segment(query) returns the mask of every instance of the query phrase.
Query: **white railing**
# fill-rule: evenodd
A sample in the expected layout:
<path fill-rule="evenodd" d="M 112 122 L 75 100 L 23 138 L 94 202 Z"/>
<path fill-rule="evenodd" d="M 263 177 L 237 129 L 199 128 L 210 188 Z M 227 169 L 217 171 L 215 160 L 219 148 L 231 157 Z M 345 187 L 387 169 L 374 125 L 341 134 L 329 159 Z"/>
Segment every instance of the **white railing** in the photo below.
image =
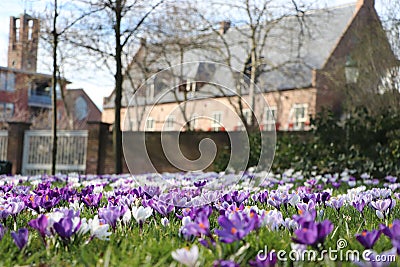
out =
<path fill-rule="evenodd" d="M 84 173 L 86 169 L 86 161 L 87 139 L 88 134 L 87 131 L 58 131 L 57 136 L 57 149 L 56 172 L 66 173 L 73 172 Z M 51 169 L 52 155 L 52 135 L 51 131 L 45 130 L 33 130 L 25 132 L 23 158 L 22 173 L 26 175 L 32 175 L 45 173 L 49 173 Z"/>
<path fill-rule="evenodd" d="M 8 136 L 8 131 L 1 130 L 0 133 L 0 160 L 7 160 L 7 154 Z"/>

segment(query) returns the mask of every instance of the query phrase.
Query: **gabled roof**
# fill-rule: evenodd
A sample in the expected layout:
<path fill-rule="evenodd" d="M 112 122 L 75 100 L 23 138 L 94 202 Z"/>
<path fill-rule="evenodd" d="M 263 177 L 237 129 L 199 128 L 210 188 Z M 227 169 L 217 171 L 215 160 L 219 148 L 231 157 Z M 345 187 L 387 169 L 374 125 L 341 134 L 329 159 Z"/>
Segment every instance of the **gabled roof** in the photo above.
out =
<path fill-rule="evenodd" d="M 101 121 L 101 111 L 83 89 L 79 88 L 80 89 L 69 89 L 65 91 L 65 102 L 67 106 L 71 112 L 75 112 L 75 102 L 78 97 L 82 97 L 86 102 L 87 103 L 88 113 L 87 117 L 84 121 Z"/>
<path fill-rule="evenodd" d="M 306 11 L 301 19 L 303 23 L 299 23 L 298 17 L 292 16 L 281 19 L 268 31 L 262 55 L 268 63 L 264 68 L 265 72 L 260 76 L 258 86 L 264 91 L 283 90 L 297 88 L 312 87 L 312 71 L 323 67 L 353 19 L 357 10 L 355 4 L 330 8 Z M 230 51 L 232 55 L 231 66 L 241 72 L 250 50 L 248 39 L 244 35 L 248 30 L 248 26 L 241 27 L 232 27 L 225 33 L 224 38 L 230 46 Z M 178 64 L 180 59 L 173 53 L 160 53 L 160 47 L 155 44 L 146 44 L 146 60 L 153 60 L 154 73 L 161 69 Z M 204 61 L 214 61 L 224 63 L 224 58 L 206 46 L 201 49 L 197 47 L 185 52 L 184 56 L 185 62 Z M 133 90 L 129 88 L 129 83 L 124 83 L 124 91 L 122 101 L 122 106 L 128 106 L 130 94 Z M 210 36 L 209 42 L 210 46 L 220 46 L 223 52 L 223 45 L 216 36 Z M 114 93 L 105 99 L 104 108 L 114 108 Z M 176 102 L 175 94 L 164 95 L 162 102 Z M 204 97 L 217 96 L 221 94 L 217 91 L 204 93 Z M 141 77 L 134 68 L 131 77 Z M 177 92 L 178 99 L 183 99 L 183 93 Z M 152 104 L 147 101 L 137 104 Z M 266 31 L 270 24 L 266 24 Z"/>

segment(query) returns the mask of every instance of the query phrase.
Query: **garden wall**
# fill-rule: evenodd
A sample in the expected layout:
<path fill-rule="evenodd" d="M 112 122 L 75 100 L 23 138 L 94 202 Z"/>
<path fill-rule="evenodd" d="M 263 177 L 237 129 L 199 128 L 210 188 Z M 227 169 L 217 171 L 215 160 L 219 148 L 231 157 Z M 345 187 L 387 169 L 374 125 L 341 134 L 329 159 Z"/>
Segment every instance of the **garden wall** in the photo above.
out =
<path fill-rule="evenodd" d="M 146 169 L 146 159 L 142 156 L 147 152 L 150 160 L 152 164 L 158 172 L 176 172 L 180 170 L 173 166 L 167 159 L 163 151 L 160 132 L 147 132 L 144 137 L 143 132 L 124 132 L 124 134 L 129 135 L 130 140 L 141 140 L 146 143 L 145 150 L 139 146 L 139 142 L 133 142 L 129 150 L 124 154 L 132 162 L 130 171 L 123 157 L 123 172 L 127 173 L 131 172 L 137 174 L 155 171 L 151 169 Z M 88 130 L 86 156 L 86 174 L 110 174 L 114 173 L 114 158 L 112 130 L 109 124 L 100 122 L 88 122 L 87 128 Z M 217 150 L 216 159 L 224 152 L 230 152 L 230 141 L 228 132 L 181 132 L 179 136 L 179 141 L 180 149 L 184 156 L 191 160 L 197 159 L 200 155 L 198 148 L 200 141 L 209 138 L 216 144 Z M 22 163 L 25 131 L 29 130 L 29 124 L 17 122 L 9 123 L 8 137 L 7 160 L 12 162 L 12 174 L 20 174 L 23 169 Z M 280 135 L 298 135 L 306 137 L 310 134 L 306 132 L 278 132 L 278 139 Z M 205 170 L 212 171 L 214 166 L 211 165 Z M 231 135 L 239 134 L 239 132 L 230 132 Z M 168 136 L 174 132 L 164 132 Z M 50 153 L 51 147 L 46 150 Z"/>

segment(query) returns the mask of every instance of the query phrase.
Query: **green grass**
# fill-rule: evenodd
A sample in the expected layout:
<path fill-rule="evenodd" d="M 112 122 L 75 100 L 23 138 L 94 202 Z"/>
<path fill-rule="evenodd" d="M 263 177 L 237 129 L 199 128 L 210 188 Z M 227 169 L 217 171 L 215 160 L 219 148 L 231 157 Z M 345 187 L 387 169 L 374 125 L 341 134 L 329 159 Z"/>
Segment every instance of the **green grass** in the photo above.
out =
<path fill-rule="evenodd" d="M 8 231 L 0 243 L 0 266 L 28 265 L 43 266 L 149 266 L 180 266 L 171 258 L 171 252 L 182 247 L 190 247 L 194 244 L 198 245 L 200 251 L 199 266 L 212 266 L 213 261 L 219 259 L 228 259 L 236 261 L 243 266 L 247 266 L 248 261 L 255 258 L 258 251 L 265 248 L 279 250 L 285 250 L 288 254 L 291 248 L 290 244 L 293 233 L 283 228 L 278 231 L 270 231 L 266 226 L 252 232 L 241 241 L 230 244 L 224 244 L 217 241 L 216 247 L 208 249 L 199 244 L 196 237 L 188 241 L 179 235 L 179 229 L 182 222 L 173 214 L 169 215 L 170 225 L 164 228 L 160 223 L 161 216 L 155 213 L 144 225 L 141 233 L 138 226 L 134 219 L 127 225 L 117 227 L 116 231 L 111 235 L 109 242 L 95 239 L 86 244 L 86 239 L 76 239 L 65 247 L 61 242 L 53 242 L 50 238 L 46 249 L 36 231 L 28 227 L 30 235 L 28 244 L 21 252 L 14 243 Z M 396 205 L 386 222 L 378 218 L 372 208 L 367 206 L 363 216 L 351 206 L 343 207 L 339 212 L 329 207 L 318 207 L 317 211 L 324 210 L 322 217 L 316 216 L 318 220 L 330 219 L 334 225 L 334 230 L 326 239 L 324 246 L 335 249 L 340 238 L 345 239 L 348 245 L 343 251 L 356 249 L 363 252 L 363 248 L 353 236 L 365 229 L 371 230 L 378 228 L 380 223 L 389 223 L 396 218 L 400 218 L 400 205 Z M 16 228 L 26 227 L 29 220 L 35 218 L 29 210 L 24 210 L 17 218 Z M 382 235 L 374 247 L 375 251 L 382 252 L 392 248 L 390 240 L 386 236 Z M 318 262 L 305 263 L 301 266 L 336 266 L 340 263 L 322 261 Z M 217 227 L 218 212 L 214 211 L 210 219 L 211 228 Z M 93 210 L 85 208 L 80 217 L 90 218 L 94 216 Z M 296 209 L 289 206 L 288 211 L 282 210 L 284 217 L 289 217 L 296 213 Z M 9 217 L 6 222 L 7 228 L 14 230 L 14 221 Z M 258 203 L 258 207 L 269 210 L 273 207 Z M 279 266 L 292 266 L 290 262 L 280 262 Z M 343 262 L 340 266 L 351 266 L 350 262 Z M 342 193 L 346 191 L 342 189 L 333 193 L 335 194 Z M 392 265 L 400 265 L 399 260 Z"/>

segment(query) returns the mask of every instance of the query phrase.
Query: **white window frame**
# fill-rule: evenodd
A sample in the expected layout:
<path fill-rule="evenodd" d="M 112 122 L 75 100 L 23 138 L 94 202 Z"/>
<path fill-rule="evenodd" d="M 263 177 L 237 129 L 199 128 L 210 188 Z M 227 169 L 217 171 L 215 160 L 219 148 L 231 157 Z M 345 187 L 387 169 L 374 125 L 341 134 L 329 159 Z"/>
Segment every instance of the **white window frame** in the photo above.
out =
<path fill-rule="evenodd" d="M 247 124 L 250 125 L 251 121 L 252 112 L 251 111 L 249 108 L 245 108 L 247 109 L 243 109 L 243 115 L 246 120 Z"/>
<path fill-rule="evenodd" d="M 293 130 L 304 130 L 305 126 L 306 121 L 307 123 L 308 117 L 308 104 L 302 103 L 304 104 L 294 104 L 292 107 L 290 114 L 290 118 L 291 118 L 290 122 L 293 123 Z M 304 108 L 304 116 L 300 118 L 299 119 L 296 115 L 296 110 L 303 108 Z"/>
<path fill-rule="evenodd" d="M 251 121 L 251 114 L 252 114 L 250 109 L 248 108 L 242 110 L 243 114 L 243 116 L 245 119 L 247 123 L 247 125 L 250 125 Z M 244 131 L 245 129 L 245 125 L 240 116 L 239 115 L 239 120 L 236 127 L 238 131 Z"/>
<path fill-rule="evenodd" d="M 148 131 L 154 131 L 155 127 L 155 122 L 154 118 L 150 117 L 148 117 L 146 121 L 145 128 Z"/>
<path fill-rule="evenodd" d="M 15 91 L 15 82 L 16 76 L 15 78 L 15 73 L 11 72 L 0 72 L 0 91 L 7 91 L 11 92 Z"/>
<path fill-rule="evenodd" d="M 165 122 L 164 129 L 165 130 L 169 131 L 174 130 L 175 123 L 176 117 L 174 115 L 170 115 L 166 118 Z"/>
<path fill-rule="evenodd" d="M 222 123 L 222 113 L 221 111 L 217 111 L 212 113 L 211 130 L 214 131 L 220 131 Z M 218 115 L 219 119 L 216 118 Z"/>
<path fill-rule="evenodd" d="M 199 118 L 200 118 L 198 114 L 194 113 L 195 114 L 192 114 L 190 122 L 190 127 L 191 125 L 192 130 L 196 130 L 198 128 L 199 124 Z"/>
<path fill-rule="evenodd" d="M 4 102 L 0 102 L 0 104 L 2 107 L 2 112 L 0 114 L 0 118 L 1 120 L 5 120 L 13 117 L 14 115 L 15 110 L 15 106 L 14 103 Z M 10 110 L 10 112 L 6 112 L 9 110 Z"/>
<path fill-rule="evenodd" d="M 263 126 L 264 124 L 263 130 L 270 131 L 274 130 L 276 126 L 276 119 L 277 107 L 275 106 L 271 107 L 265 107 L 264 110 Z M 272 118 L 270 118 L 270 116 L 272 113 Z"/>

